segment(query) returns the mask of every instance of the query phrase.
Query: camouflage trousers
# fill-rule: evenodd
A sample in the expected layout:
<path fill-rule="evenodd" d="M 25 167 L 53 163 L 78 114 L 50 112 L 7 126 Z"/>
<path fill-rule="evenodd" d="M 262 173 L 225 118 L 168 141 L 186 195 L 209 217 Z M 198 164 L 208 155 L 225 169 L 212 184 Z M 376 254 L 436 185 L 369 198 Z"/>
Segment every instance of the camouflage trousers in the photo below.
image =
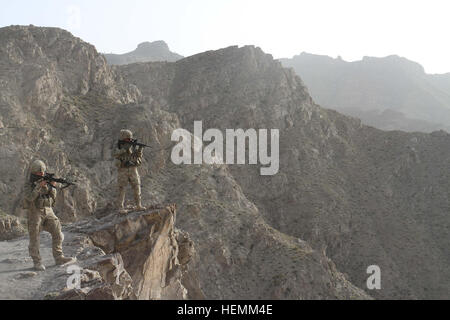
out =
<path fill-rule="evenodd" d="M 28 211 L 28 228 L 30 240 L 29 245 L 29 253 L 35 264 L 41 262 L 41 258 L 39 250 L 40 244 L 40 234 L 42 230 L 50 233 L 52 237 L 52 249 L 53 257 L 56 259 L 63 256 L 62 245 L 63 239 L 63 235 L 61 231 L 61 224 L 59 220 L 55 215 L 51 207 L 47 207 L 42 209 L 33 209 Z"/>
<path fill-rule="evenodd" d="M 134 194 L 134 198 L 136 205 L 141 204 L 141 183 L 140 178 L 137 167 L 132 167 L 128 168 L 118 168 L 118 192 L 117 205 L 120 209 L 124 206 L 125 196 L 126 187 L 130 184 L 133 190 Z"/>

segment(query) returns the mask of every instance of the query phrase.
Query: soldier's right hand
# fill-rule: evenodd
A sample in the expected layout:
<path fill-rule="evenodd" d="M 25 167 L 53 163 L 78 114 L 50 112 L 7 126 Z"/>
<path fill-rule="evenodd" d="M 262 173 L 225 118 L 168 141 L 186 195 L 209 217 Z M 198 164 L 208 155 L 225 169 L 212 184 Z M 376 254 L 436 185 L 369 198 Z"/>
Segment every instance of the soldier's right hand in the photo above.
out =
<path fill-rule="evenodd" d="M 40 187 L 44 187 L 48 184 L 47 183 L 45 180 L 40 182 Z"/>

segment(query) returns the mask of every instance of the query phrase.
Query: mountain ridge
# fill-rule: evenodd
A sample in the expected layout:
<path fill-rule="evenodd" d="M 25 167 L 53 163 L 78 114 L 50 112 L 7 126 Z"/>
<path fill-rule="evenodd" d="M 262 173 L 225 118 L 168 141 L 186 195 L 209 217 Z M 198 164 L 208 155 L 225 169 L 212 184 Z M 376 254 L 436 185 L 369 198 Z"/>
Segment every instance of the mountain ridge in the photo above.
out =
<path fill-rule="evenodd" d="M 290 59 L 279 59 L 285 67 L 292 67 L 304 80 L 315 100 L 321 105 L 362 119 L 364 123 L 385 130 L 421 131 L 428 132 L 439 130 L 450 130 L 450 73 L 442 74 L 427 74 L 422 66 L 418 63 L 396 55 L 381 58 L 365 57 L 361 60 L 348 62 L 338 58 L 333 58 L 326 56 L 303 53 Z M 394 117 L 390 116 L 391 111 L 395 113 Z"/>
<path fill-rule="evenodd" d="M 19 195 L 19 187 L 7 182 L 24 174 L 29 159 L 35 157 L 48 159 L 50 167 L 58 172 L 76 176 L 81 185 L 78 189 L 68 190 L 58 199 L 57 210 L 67 222 L 77 221 L 92 214 L 112 201 L 115 177 L 111 161 L 111 155 L 118 130 L 127 127 L 132 129 L 137 137 L 153 149 L 141 168 L 144 202 L 178 203 L 177 226 L 189 234 L 199 255 L 193 260 L 200 290 L 210 299 L 303 299 L 438 298 L 448 297 L 449 261 L 446 245 L 448 241 L 448 164 L 450 137 L 445 132 L 438 134 L 387 132 L 362 125 L 361 121 L 321 107 L 315 103 L 301 79 L 290 69 L 284 69 L 272 56 L 253 46 L 231 47 L 203 53 L 174 62 L 151 62 L 109 67 L 102 56 L 94 54 L 92 61 L 97 61 L 98 69 L 92 67 L 92 63 L 78 63 L 86 57 L 72 38 L 64 38 L 66 59 L 33 60 L 33 55 L 27 56 L 26 64 L 42 71 L 37 78 L 21 77 L 27 71 L 14 52 L 24 51 L 31 42 L 17 43 L 9 39 L 2 48 L 16 47 L 0 61 L 0 66 L 19 71 L 19 77 L 11 73 L 3 74 L 0 99 L 2 120 L 9 126 L 9 115 L 13 115 L 30 128 L 26 131 L 7 129 L 0 137 L 0 156 L 16 167 L 0 166 L 2 194 Z M 170 152 L 162 149 L 171 143 L 171 132 L 178 128 L 192 129 L 193 121 L 201 119 L 205 128 L 275 128 L 280 130 L 280 172 L 272 177 L 261 177 L 257 167 L 218 165 L 176 166 L 170 160 Z M 42 89 L 41 80 L 48 72 L 62 83 L 59 95 L 46 90 L 32 90 L 28 99 L 20 99 L 22 83 Z M 376 263 L 382 269 L 382 291 L 366 290 L 367 267 Z M 13 205 L 19 196 L 0 198 L 1 210 L 21 216 L 21 211 Z M 54 56 L 47 36 L 33 48 L 46 48 L 44 56 Z M 44 30 L 27 29 L 30 33 L 48 32 Z"/>
<path fill-rule="evenodd" d="M 0 136 L 0 156 L 5 160 L 0 167 L 2 175 L 0 187 L 4 192 L 0 199 L 2 211 L 20 216 L 25 214 L 19 205 L 21 185 L 29 162 L 36 158 L 45 159 L 51 171 L 76 179 L 77 187 L 59 193 L 55 210 L 64 223 L 71 225 L 83 219 L 92 217 L 114 200 L 116 175 L 111 158 L 119 129 L 130 128 L 140 140 L 150 145 L 153 151 L 150 158 L 147 153 L 140 171 L 142 178 L 142 196 L 145 203 L 176 203 L 178 208 L 177 226 L 190 234 L 198 255 L 192 259 L 198 279 L 189 284 L 196 285 L 208 299 L 270 299 L 307 299 L 322 298 L 329 299 L 370 298 L 367 294 L 350 283 L 325 254 L 310 247 L 307 243 L 281 233 L 267 224 L 254 204 L 248 200 L 226 165 L 176 166 L 170 160 L 170 152 L 163 147 L 171 143 L 171 133 L 181 125 L 178 115 L 167 110 L 167 102 L 161 94 L 171 90 L 165 81 L 154 81 L 149 87 L 154 93 L 148 97 L 143 92 L 147 91 L 124 79 L 119 67 L 109 67 L 103 57 L 78 41 L 55 29 L 22 27 L 14 29 L 0 29 L 1 48 L 14 48 L 7 54 L 1 54 L 0 67 L 16 72 L 2 74 L 0 106 L 5 129 Z M 143 67 L 165 77 L 172 67 L 172 63 L 157 62 L 148 64 L 140 63 L 124 66 L 126 68 Z M 12 115 L 24 125 L 22 129 L 10 129 Z M 25 98 L 21 88 L 25 85 L 31 88 Z M 30 68 L 39 71 L 32 77 L 27 76 Z M 251 51 L 243 55 L 252 63 Z M 16 179 L 18 183 L 10 184 L 8 179 Z M 190 90 L 194 93 L 199 89 L 194 86 Z M 42 52 L 37 57 L 33 52 Z"/>

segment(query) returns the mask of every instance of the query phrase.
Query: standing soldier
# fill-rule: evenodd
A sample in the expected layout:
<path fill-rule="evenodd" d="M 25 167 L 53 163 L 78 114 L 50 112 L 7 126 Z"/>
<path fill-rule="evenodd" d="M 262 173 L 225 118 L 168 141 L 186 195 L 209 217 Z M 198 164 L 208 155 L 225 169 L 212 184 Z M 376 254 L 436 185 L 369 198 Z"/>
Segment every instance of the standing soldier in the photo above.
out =
<path fill-rule="evenodd" d="M 43 230 L 50 233 L 52 237 L 52 250 L 53 256 L 57 265 L 61 265 L 75 262 L 76 258 L 64 257 L 62 249 L 63 235 L 61 229 L 61 223 L 54 213 L 52 207 L 54 206 L 57 192 L 55 187 L 56 183 L 52 181 L 51 185 L 46 181 L 40 177 L 44 177 L 46 170 L 46 166 L 44 162 L 37 160 L 32 163 L 30 170 L 31 174 L 29 183 L 25 185 L 25 206 L 28 210 L 28 230 L 30 239 L 29 244 L 29 253 L 33 261 L 35 270 L 44 271 L 45 267 L 42 263 L 39 250 L 40 244 L 40 232 Z"/>
<path fill-rule="evenodd" d="M 140 211 L 146 210 L 141 203 L 141 192 L 140 177 L 137 168 L 141 165 L 143 158 L 143 146 L 136 146 L 132 144 L 133 135 L 130 130 L 120 130 L 120 138 L 117 152 L 115 153 L 116 165 L 118 168 L 118 190 L 119 192 L 117 201 L 117 205 L 120 213 L 125 213 L 127 212 L 124 207 L 125 195 L 125 189 L 129 183 L 134 191 L 135 210 Z"/>

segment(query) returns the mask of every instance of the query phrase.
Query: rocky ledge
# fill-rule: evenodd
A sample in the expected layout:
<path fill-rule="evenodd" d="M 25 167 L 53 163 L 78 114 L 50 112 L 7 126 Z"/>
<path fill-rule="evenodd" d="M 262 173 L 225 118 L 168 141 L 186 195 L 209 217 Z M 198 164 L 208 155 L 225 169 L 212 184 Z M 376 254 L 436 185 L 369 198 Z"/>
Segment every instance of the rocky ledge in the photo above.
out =
<path fill-rule="evenodd" d="M 0 261 L 0 263 L 9 268 L 0 272 L 9 277 L 6 282 L 10 281 L 12 286 L 19 289 L 7 292 L 6 299 L 13 298 L 71 300 L 75 299 L 90 300 L 106 299 L 110 300 L 139 299 L 202 299 L 204 296 L 190 267 L 196 252 L 188 234 L 175 228 L 176 205 L 169 205 L 149 209 L 143 212 L 137 212 L 121 215 L 114 211 L 104 210 L 96 216 L 65 227 L 64 232 L 65 237 L 64 248 L 66 255 L 76 256 L 77 263 L 67 266 L 52 266 L 50 252 L 51 240 L 48 235 L 43 234 L 41 238 L 41 248 L 47 268 L 45 272 L 34 272 L 30 269 L 21 269 L 20 259 Z M 5 248 L 21 248 L 21 252 L 15 257 L 23 256 L 22 260 L 31 266 L 31 261 L 25 256 L 27 237 L 8 242 L 5 242 Z"/>

